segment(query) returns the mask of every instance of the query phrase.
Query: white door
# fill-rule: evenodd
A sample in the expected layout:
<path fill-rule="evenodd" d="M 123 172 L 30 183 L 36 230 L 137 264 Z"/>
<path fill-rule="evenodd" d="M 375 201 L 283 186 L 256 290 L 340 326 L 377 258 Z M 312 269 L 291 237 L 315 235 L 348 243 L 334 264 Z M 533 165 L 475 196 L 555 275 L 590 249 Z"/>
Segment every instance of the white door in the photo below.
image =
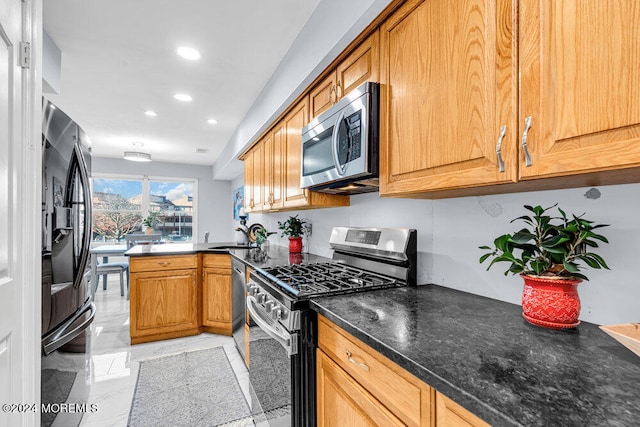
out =
<path fill-rule="evenodd" d="M 41 168 L 37 166 L 41 151 L 41 143 L 36 138 L 36 123 L 40 106 L 39 98 L 40 84 L 35 81 L 34 75 L 41 76 L 34 68 L 22 68 L 20 60 L 20 41 L 36 42 L 36 46 L 40 44 L 40 39 L 35 37 L 41 32 L 35 26 L 42 26 L 40 13 L 31 0 L 0 0 L 0 402 L 3 406 L 0 412 L 0 426 L 11 425 L 36 425 L 40 415 L 37 405 L 28 409 L 16 407 L 10 404 L 39 404 L 40 358 L 39 354 L 40 316 L 40 266 L 39 221 Z"/>

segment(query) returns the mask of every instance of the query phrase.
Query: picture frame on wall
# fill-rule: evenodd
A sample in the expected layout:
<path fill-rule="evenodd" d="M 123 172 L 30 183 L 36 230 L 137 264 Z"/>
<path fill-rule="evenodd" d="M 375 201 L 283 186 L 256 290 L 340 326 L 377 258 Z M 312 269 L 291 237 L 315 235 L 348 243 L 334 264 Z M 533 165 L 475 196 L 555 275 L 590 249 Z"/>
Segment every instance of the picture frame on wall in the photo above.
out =
<path fill-rule="evenodd" d="M 241 186 L 233 190 L 233 219 L 239 221 L 240 219 L 241 210 L 244 206 L 244 186 Z M 245 216 L 249 216 L 245 214 Z"/>

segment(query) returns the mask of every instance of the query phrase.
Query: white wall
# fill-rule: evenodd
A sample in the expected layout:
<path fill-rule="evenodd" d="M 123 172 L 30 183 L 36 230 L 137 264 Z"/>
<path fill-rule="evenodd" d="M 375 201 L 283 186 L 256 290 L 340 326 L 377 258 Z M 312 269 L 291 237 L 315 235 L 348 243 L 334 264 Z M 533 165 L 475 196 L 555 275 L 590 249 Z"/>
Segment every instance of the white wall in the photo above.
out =
<path fill-rule="evenodd" d="M 242 172 L 242 164 L 236 157 L 305 90 L 313 81 L 373 20 L 392 0 L 321 0 L 316 8 L 277 68 L 226 145 L 213 167 L 213 176 L 218 179 L 232 179 Z"/>
<path fill-rule="evenodd" d="M 204 166 L 158 162 L 144 163 L 138 163 L 114 158 L 92 157 L 92 173 L 132 175 L 144 175 L 160 177 L 191 178 L 197 180 L 197 217 L 197 230 L 195 230 L 194 242 L 203 242 L 205 232 L 210 232 L 209 241 L 232 241 L 234 237 L 233 230 L 234 225 L 232 219 L 232 192 L 231 181 L 213 180 L 210 166 Z"/>
<path fill-rule="evenodd" d="M 640 184 L 625 185 L 597 187 L 601 197 L 594 200 L 584 195 L 591 188 L 585 188 L 435 200 L 389 199 L 379 197 L 377 193 L 351 196 L 351 207 L 250 215 L 249 224 L 260 223 L 271 231 L 278 231 L 277 222 L 296 214 L 312 223 L 313 231 L 306 248 L 310 252 L 327 256 L 332 255 L 328 243 L 331 227 L 340 225 L 414 228 L 418 230 L 418 283 L 434 283 L 488 297 L 519 304 L 522 290 L 522 280 L 517 276 L 504 276 L 499 263 L 487 273 L 485 265 L 479 265 L 478 259 L 482 253 L 478 246 L 491 243 L 498 235 L 517 230 L 510 220 L 524 214 L 523 204 L 548 206 L 558 203 L 567 213 L 586 214 L 588 219 L 612 225 L 601 232 L 609 238 L 610 244 L 601 246 L 600 252 L 612 270 L 584 270 L 591 281 L 581 283 L 579 289 L 582 305 L 581 320 L 602 324 L 640 322 L 640 285 L 635 268 L 638 257 L 637 245 L 640 241 Z M 286 245 L 286 238 L 281 238 L 279 234 L 270 237 L 271 243 Z"/>

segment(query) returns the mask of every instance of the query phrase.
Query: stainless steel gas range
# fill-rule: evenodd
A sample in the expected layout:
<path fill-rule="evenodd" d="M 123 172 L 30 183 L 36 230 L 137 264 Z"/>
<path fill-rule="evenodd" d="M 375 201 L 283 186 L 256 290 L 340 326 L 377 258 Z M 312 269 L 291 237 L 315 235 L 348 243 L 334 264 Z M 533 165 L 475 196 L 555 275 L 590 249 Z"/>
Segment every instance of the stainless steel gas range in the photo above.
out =
<path fill-rule="evenodd" d="M 315 426 L 315 349 L 317 345 L 315 312 L 309 310 L 309 301 L 315 297 L 365 291 L 416 284 L 417 232 L 411 229 L 334 227 L 329 241 L 333 254 L 331 262 L 291 264 L 257 269 L 251 273 L 248 285 L 247 308 L 250 316 L 260 329 L 250 333 L 249 351 L 250 357 L 249 375 L 254 392 L 251 403 L 254 416 L 275 425 Z"/>

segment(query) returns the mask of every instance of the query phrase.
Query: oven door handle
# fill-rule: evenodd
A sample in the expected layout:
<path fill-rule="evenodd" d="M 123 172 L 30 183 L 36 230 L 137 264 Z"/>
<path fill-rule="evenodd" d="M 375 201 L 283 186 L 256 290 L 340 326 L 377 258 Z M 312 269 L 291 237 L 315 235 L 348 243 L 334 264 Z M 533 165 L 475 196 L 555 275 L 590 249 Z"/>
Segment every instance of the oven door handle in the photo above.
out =
<path fill-rule="evenodd" d="M 288 334 L 286 331 L 281 334 L 272 326 L 273 322 L 271 319 L 267 320 L 261 316 L 255 307 L 257 303 L 256 299 L 252 296 L 248 294 L 247 299 L 247 308 L 249 311 L 251 317 L 260 328 L 268 335 L 284 347 L 289 357 L 297 354 L 297 335 L 293 334 Z"/>

